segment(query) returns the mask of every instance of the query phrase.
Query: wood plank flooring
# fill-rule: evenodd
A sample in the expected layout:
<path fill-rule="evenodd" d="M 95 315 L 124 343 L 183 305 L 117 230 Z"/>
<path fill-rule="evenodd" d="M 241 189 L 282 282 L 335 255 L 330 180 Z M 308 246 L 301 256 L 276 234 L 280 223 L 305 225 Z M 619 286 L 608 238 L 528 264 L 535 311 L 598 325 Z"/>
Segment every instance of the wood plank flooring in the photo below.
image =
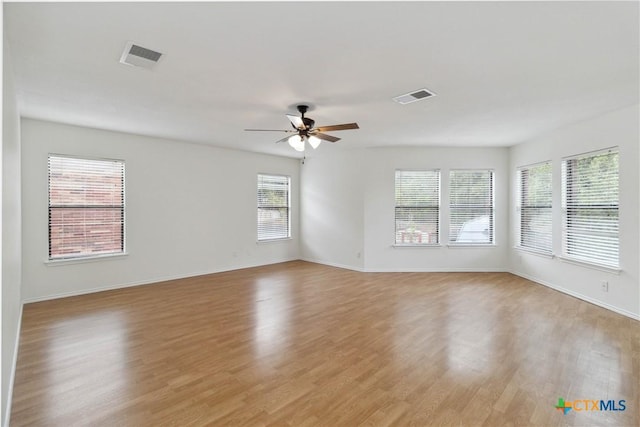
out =
<path fill-rule="evenodd" d="M 439 425 L 640 426 L 640 323 L 506 273 L 362 273 L 298 261 L 25 305 L 10 426 L 332 426 Z M 566 400 L 626 400 L 626 411 L 570 411 L 565 415 L 554 407 L 561 396 Z"/>

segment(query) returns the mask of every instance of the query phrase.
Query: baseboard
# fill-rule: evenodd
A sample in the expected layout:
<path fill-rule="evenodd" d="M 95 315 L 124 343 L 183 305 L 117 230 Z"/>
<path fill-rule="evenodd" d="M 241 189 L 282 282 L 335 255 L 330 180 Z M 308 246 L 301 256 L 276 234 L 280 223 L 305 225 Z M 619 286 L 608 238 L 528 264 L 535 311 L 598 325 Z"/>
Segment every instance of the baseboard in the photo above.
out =
<path fill-rule="evenodd" d="M 628 317 L 632 319 L 640 321 L 640 315 L 634 313 L 600 301 L 576 292 L 546 281 L 538 279 L 532 276 L 512 270 L 510 273 L 555 290 L 579 299 Z"/>
<path fill-rule="evenodd" d="M 209 271 L 199 272 L 177 275 L 165 276 L 120 284 L 85 289 L 67 292 L 57 293 L 39 297 L 27 298 L 23 299 L 23 304 L 32 303 L 76 296 L 125 288 L 138 286 L 151 285 L 157 283 L 181 279 L 225 272 L 269 265 L 298 260 L 298 257 L 284 260 L 266 263 L 242 265 L 233 267 Z"/>
<path fill-rule="evenodd" d="M 509 272 L 509 269 L 505 268 L 420 268 L 367 268 L 337 263 L 329 262 L 321 260 L 309 258 L 301 258 L 302 261 L 310 262 L 323 265 L 346 269 L 354 271 L 372 273 L 399 273 L 408 272 L 415 273 L 452 272 Z"/>
<path fill-rule="evenodd" d="M 300 258 L 300 260 L 307 262 L 324 265 L 338 268 L 361 272 L 364 272 L 363 268 L 344 264 L 336 263 L 308 258 Z"/>
<path fill-rule="evenodd" d="M 9 427 L 10 418 L 11 414 L 12 402 L 12 398 L 14 386 L 15 376 L 17 365 L 19 345 L 20 341 L 21 329 L 22 318 L 23 312 L 23 304 L 21 304 L 19 314 L 17 326 L 16 337 L 13 356 L 11 369 L 7 393 L 7 399 L 5 407 L 6 411 L 4 419 L 2 425 L 5 427 Z"/>
<path fill-rule="evenodd" d="M 500 273 L 509 272 L 508 268 L 366 268 L 362 271 L 367 272 L 398 273 L 406 272 L 415 273 L 469 273 L 473 272 L 477 273 L 494 272 Z"/>

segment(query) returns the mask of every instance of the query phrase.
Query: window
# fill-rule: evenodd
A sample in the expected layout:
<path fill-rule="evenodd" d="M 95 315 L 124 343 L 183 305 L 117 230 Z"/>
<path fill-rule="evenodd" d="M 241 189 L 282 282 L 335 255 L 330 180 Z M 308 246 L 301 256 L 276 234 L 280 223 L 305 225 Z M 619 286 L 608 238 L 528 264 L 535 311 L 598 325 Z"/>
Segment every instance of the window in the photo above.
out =
<path fill-rule="evenodd" d="M 440 193 L 440 170 L 416 171 L 405 171 L 397 170 L 395 178 L 395 244 L 419 244 L 426 245 L 439 243 L 439 215 Z"/>
<path fill-rule="evenodd" d="M 563 249 L 563 255 L 570 259 L 617 268 L 619 264 L 619 235 L 618 212 L 619 189 L 618 152 L 616 148 L 603 151 L 576 156 L 564 159 L 562 163 Z"/>
<path fill-rule="evenodd" d="M 450 175 L 450 217 L 449 240 L 450 244 L 494 244 L 494 172 L 490 170 L 451 170 Z"/>
<path fill-rule="evenodd" d="M 124 162 L 116 160 L 105 160 L 87 159 L 50 155 L 48 160 L 49 206 L 48 210 L 49 248 L 49 260 L 78 258 L 110 254 L 124 254 L 124 231 L 125 225 L 124 206 Z"/>
<path fill-rule="evenodd" d="M 547 254 L 552 254 L 552 170 L 551 161 L 539 164 L 520 168 L 518 172 L 518 189 L 519 233 L 519 247 Z"/>
<path fill-rule="evenodd" d="M 288 238 L 291 236 L 290 231 L 290 178 L 285 176 L 269 175 L 258 174 L 258 198 L 257 227 L 258 241 Z"/>

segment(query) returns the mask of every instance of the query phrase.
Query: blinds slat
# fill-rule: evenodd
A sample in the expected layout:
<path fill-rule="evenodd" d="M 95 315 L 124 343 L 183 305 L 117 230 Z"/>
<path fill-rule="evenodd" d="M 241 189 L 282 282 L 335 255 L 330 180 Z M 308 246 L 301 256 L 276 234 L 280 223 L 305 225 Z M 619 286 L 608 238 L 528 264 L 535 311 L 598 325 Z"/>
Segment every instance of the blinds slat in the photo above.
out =
<path fill-rule="evenodd" d="M 124 162 L 115 160 L 105 160 L 85 159 L 51 155 L 48 159 L 49 201 L 49 259 L 73 258 L 124 252 Z"/>
<path fill-rule="evenodd" d="M 618 152 L 610 149 L 608 152 L 583 155 L 563 160 L 562 165 L 562 194 L 564 230 L 563 235 L 563 251 L 565 256 L 583 261 L 615 267 L 619 267 L 619 224 L 618 217 L 619 187 Z"/>
<path fill-rule="evenodd" d="M 533 166 L 523 167 L 518 170 L 518 209 L 520 214 L 519 229 L 520 235 L 519 246 L 545 253 L 552 253 L 552 173 L 551 162 L 545 162 Z"/>
<path fill-rule="evenodd" d="M 395 174 L 395 244 L 421 244 L 426 245 L 439 243 L 439 216 L 440 194 L 440 170 L 413 171 L 403 170 L 397 170 Z"/>
<path fill-rule="evenodd" d="M 494 240 L 494 188 L 493 184 L 494 172 L 490 170 L 451 170 L 450 175 L 450 216 L 449 243 L 480 244 L 492 244 Z"/>
<path fill-rule="evenodd" d="M 290 214 L 289 210 L 290 196 L 290 180 L 288 176 L 268 175 L 258 174 L 257 207 L 257 233 L 259 241 L 286 238 L 290 237 Z"/>

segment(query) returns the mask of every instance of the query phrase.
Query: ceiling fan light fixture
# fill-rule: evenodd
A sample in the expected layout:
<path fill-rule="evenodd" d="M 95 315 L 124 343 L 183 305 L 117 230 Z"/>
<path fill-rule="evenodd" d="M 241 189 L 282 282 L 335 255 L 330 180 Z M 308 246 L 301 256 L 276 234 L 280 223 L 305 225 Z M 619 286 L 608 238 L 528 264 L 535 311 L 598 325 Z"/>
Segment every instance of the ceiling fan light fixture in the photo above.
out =
<path fill-rule="evenodd" d="M 308 141 L 312 148 L 315 149 L 319 146 L 322 141 L 322 140 L 318 138 L 315 136 L 311 135 L 310 137 L 309 135 Z"/>
<path fill-rule="evenodd" d="M 301 151 L 300 152 L 304 151 L 304 145 L 305 147 L 304 141 L 300 135 L 292 135 L 288 140 L 289 145 L 297 151 Z"/>
<path fill-rule="evenodd" d="M 347 123 L 334 125 L 315 127 L 315 120 L 304 116 L 309 107 L 306 105 L 298 105 L 297 108 L 301 115 L 299 117 L 290 114 L 286 114 L 294 130 L 276 129 L 245 129 L 245 131 L 265 131 L 295 133 L 291 136 L 282 138 L 275 143 L 287 141 L 291 147 L 300 152 L 305 152 L 305 142 L 308 142 L 311 147 L 315 150 L 323 140 L 334 143 L 341 139 L 325 133 L 326 132 L 360 129 L 357 123 Z"/>

